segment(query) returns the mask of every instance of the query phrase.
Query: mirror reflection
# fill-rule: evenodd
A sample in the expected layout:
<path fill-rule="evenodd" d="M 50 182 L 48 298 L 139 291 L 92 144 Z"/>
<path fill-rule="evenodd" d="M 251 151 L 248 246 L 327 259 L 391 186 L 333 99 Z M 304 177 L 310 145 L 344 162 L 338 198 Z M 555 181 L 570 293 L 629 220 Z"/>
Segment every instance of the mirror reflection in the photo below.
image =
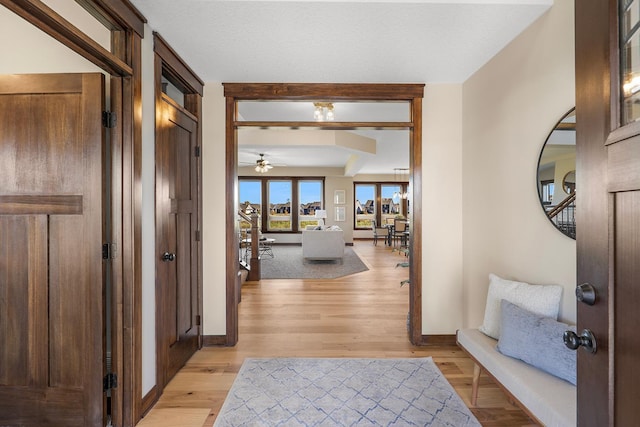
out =
<path fill-rule="evenodd" d="M 540 201 L 545 214 L 558 230 L 569 237 L 575 239 L 576 228 L 575 221 L 576 175 L 576 157 L 575 110 L 571 109 L 558 123 L 550 133 L 544 144 L 539 158 L 537 178 L 537 184 Z"/>
<path fill-rule="evenodd" d="M 575 178 L 576 180 L 575 170 L 571 170 L 573 171 L 568 172 L 563 179 L 563 188 L 566 194 L 568 195 L 572 194 L 575 190 Z"/>

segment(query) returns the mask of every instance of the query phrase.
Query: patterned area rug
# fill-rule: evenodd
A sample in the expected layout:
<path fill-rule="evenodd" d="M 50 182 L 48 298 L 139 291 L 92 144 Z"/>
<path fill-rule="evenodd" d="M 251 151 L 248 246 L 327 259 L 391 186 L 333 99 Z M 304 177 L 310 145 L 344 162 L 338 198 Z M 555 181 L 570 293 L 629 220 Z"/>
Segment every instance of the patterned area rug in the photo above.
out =
<path fill-rule="evenodd" d="M 303 259 L 302 254 L 302 247 L 294 245 L 275 245 L 272 247 L 274 258 L 263 257 L 261 264 L 261 279 L 327 279 L 343 277 L 352 274 L 368 270 L 366 266 L 350 246 L 346 246 L 345 249 L 343 260 L 313 260 Z"/>
<path fill-rule="evenodd" d="M 231 389 L 215 422 L 215 427 L 240 426 L 481 426 L 430 358 L 400 359 L 324 359 L 302 358 L 275 358 L 271 359 L 246 359 Z"/>

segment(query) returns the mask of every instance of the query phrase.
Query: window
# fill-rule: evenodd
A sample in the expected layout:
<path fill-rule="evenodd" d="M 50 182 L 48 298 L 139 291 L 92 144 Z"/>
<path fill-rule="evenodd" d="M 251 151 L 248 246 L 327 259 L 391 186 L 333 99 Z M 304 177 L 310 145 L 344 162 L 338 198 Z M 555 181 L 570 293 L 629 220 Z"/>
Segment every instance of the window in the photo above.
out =
<path fill-rule="evenodd" d="M 239 183 L 239 197 L 240 205 L 239 210 L 249 214 L 255 211 L 260 216 L 262 212 L 262 185 L 260 180 L 241 180 Z M 243 229 L 248 229 L 251 225 L 246 221 L 241 221 L 240 226 Z M 261 218 L 259 216 L 258 223 L 260 227 Z"/>
<path fill-rule="evenodd" d="M 268 183 L 268 194 L 269 208 L 267 226 L 267 231 L 292 231 L 291 212 L 292 182 L 289 180 L 285 181 L 277 180 L 270 180 Z"/>
<path fill-rule="evenodd" d="M 355 213 L 354 229 L 364 229 L 371 228 L 372 224 L 372 220 L 376 220 L 378 225 L 391 221 L 396 217 L 400 215 L 406 217 L 408 213 L 409 206 L 408 193 L 408 183 L 404 182 L 396 182 L 380 183 L 375 182 L 371 183 L 354 183 L 355 201 L 354 211 Z"/>
<path fill-rule="evenodd" d="M 554 181 L 552 180 L 546 180 L 548 181 L 543 181 L 541 182 L 542 188 L 542 200 L 543 204 L 549 205 L 552 204 L 553 200 L 554 188 Z"/>
<path fill-rule="evenodd" d="M 183 107 L 185 106 L 184 97 L 185 99 L 185 93 L 172 83 L 169 76 L 166 76 L 163 71 L 161 85 L 163 93 L 167 95 L 179 105 Z"/>
<path fill-rule="evenodd" d="M 354 209 L 355 213 L 355 228 L 371 228 L 372 224 L 371 222 L 376 216 L 376 184 L 355 184 L 355 205 Z"/>
<path fill-rule="evenodd" d="M 260 230 L 264 233 L 269 232 L 296 232 L 305 229 L 307 225 L 318 225 L 318 220 L 315 216 L 315 211 L 324 207 L 324 179 L 317 177 L 304 178 L 292 177 L 274 179 L 258 177 L 239 177 L 239 211 L 255 210 L 260 216 L 259 223 Z M 248 223 L 241 223 L 242 228 L 249 227 Z"/>
<path fill-rule="evenodd" d="M 398 184 L 382 184 L 381 187 L 381 224 L 388 223 L 387 219 L 392 219 L 397 215 L 401 215 L 401 203 L 403 192 L 402 185 Z"/>
<path fill-rule="evenodd" d="M 318 225 L 319 221 L 315 216 L 315 211 L 323 209 L 322 197 L 323 191 L 323 185 L 322 181 L 316 180 L 301 180 L 298 184 L 299 215 L 298 220 L 298 230 L 304 230 L 307 225 Z"/>

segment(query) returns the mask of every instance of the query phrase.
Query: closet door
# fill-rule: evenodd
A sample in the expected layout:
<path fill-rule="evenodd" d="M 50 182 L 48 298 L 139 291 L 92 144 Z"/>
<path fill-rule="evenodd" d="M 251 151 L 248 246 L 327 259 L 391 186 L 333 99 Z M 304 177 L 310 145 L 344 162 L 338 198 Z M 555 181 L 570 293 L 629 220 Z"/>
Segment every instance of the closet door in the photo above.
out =
<path fill-rule="evenodd" d="M 197 123 L 191 115 L 163 94 L 159 118 L 161 125 L 156 135 L 156 205 L 157 283 L 157 320 L 159 382 L 163 388 L 199 347 L 199 327 L 197 265 L 197 243 L 196 239 L 197 219 Z"/>
<path fill-rule="evenodd" d="M 103 267 L 102 252 L 104 216 L 103 207 L 103 153 L 102 111 L 104 103 L 104 78 L 101 74 L 0 75 L 0 425 L 51 426 L 99 426 L 103 424 Z"/>

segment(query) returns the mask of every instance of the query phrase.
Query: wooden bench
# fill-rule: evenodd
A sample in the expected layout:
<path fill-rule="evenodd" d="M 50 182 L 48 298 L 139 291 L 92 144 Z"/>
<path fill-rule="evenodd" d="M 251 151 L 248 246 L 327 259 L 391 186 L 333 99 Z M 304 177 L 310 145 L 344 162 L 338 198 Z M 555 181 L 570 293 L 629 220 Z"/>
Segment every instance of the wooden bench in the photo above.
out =
<path fill-rule="evenodd" d="M 533 420 L 542 425 L 550 427 L 555 426 L 561 427 L 576 426 L 577 419 L 576 398 L 576 387 L 570 383 L 516 359 L 501 354 L 496 348 L 497 340 L 485 335 L 477 329 L 465 329 L 457 331 L 457 344 L 475 363 L 472 387 L 471 404 L 475 406 L 477 401 L 480 373 L 485 372 L 502 388 L 510 399 L 527 413 Z"/>

